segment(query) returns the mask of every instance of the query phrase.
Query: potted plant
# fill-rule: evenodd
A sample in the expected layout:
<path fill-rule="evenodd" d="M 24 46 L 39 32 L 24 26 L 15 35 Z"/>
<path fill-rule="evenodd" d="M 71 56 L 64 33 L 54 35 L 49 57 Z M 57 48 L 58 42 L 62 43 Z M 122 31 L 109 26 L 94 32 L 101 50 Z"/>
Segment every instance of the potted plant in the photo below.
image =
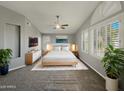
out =
<path fill-rule="evenodd" d="M 102 62 L 104 66 L 107 77 L 106 78 L 106 89 L 110 91 L 118 90 L 118 80 L 121 70 L 124 69 L 124 49 L 120 48 L 115 48 L 111 45 L 110 45 L 106 48 L 104 56 L 102 60 Z"/>
<path fill-rule="evenodd" d="M 0 71 L 1 75 L 4 75 L 8 73 L 9 65 L 8 65 L 10 61 L 12 54 L 12 50 L 10 49 L 0 49 Z"/>

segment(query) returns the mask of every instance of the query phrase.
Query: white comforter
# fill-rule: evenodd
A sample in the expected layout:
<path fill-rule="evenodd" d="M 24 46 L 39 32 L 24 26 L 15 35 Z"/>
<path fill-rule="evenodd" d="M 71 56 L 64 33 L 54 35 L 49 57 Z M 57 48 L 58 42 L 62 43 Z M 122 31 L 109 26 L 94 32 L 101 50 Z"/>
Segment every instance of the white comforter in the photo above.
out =
<path fill-rule="evenodd" d="M 52 51 L 50 52 L 46 55 L 42 58 L 44 59 L 75 59 L 76 58 L 71 51 Z"/>

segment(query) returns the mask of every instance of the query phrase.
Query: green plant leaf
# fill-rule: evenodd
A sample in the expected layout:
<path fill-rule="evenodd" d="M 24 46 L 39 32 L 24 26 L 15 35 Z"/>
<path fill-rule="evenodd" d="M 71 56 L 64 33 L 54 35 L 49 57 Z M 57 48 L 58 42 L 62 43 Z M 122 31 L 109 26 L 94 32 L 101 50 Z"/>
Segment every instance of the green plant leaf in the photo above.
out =
<path fill-rule="evenodd" d="M 111 78 L 118 78 L 120 74 L 120 72 L 123 68 L 124 70 L 124 49 L 122 48 L 115 48 L 111 45 L 109 44 L 107 48 L 106 47 L 104 56 L 101 61 L 103 64 L 103 68 L 104 66 L 107 76 L 109 76 Z"/>
<path fill-rule="evenodd" d="M 11 58 L 12 54 L 12 50 L 10 49 L 0 49 L 0 66 L 3 66 L 8 64 Z"/>

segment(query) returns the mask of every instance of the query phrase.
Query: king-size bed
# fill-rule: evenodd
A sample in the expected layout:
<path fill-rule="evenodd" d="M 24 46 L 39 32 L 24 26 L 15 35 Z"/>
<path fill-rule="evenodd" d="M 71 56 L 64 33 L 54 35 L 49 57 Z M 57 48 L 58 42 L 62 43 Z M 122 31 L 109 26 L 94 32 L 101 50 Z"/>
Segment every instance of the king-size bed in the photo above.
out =
<path fill-rule="evenodd" d="M 76 66 L 77 62 L 78 63 L 77 59 L 71 51 L 64 47 L 61 47 L 64 49 L 59 49 L 53 50 L 49 52 L 48 53 L 48 54 L 43 57 L 42 62 L 42 66 L 71 66 L 69 65 L 74 66 Z"/>

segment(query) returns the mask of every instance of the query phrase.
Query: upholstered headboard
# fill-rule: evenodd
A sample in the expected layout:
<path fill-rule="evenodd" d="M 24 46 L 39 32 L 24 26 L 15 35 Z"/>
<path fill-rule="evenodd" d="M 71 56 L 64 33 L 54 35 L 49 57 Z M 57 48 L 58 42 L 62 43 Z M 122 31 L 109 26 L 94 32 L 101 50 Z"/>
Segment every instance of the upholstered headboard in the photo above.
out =
<path fill-rule="evenodd" d="M 61 51 L 63 47 L 65 47 L 69 49 L 70 51 L 70 44 L 52 44 L 52 49 L 55 49 L 56 47 L 61 48 Z"/>

